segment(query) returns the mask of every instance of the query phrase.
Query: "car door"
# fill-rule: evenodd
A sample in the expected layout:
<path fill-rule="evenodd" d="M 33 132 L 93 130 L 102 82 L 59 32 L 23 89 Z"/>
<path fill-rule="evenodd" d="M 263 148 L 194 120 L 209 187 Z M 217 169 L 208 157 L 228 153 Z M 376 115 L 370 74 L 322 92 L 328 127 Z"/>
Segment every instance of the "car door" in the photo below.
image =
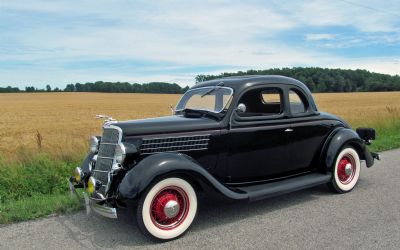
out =
<path fill-rule="evenodd" d="M 237 105 L 244 104 L 246 108 L 245 112 L 234 111 L 231 120 L 231 126 L 227 135 L 227 146 L 228 150 L 227 159 L 227 164 L 229 171 L 229 182 L 234 183 L 241 183 L 257 181 L 283 176 L 292 170 L 290 166 L 290 154 L 286 149 L 288 141 L 287 134 L 291 124 L 286 120 L 287 112 L 285 108 L 284 90 L 278 85 L 268 85 L 268 87 L 256 88 L 248 90 L 239 98 Z"/>
<path fill-rule="evenodd" d="M 297 169 L 299 171 L 310 171 L 318 167 L 320 152 L 327 137 L 333 129 L 332 122 L 322 119 L 319 113 L 312 112 L 311 108 L 305 94 L 298 88 L 294 86 L 288 88 L 287 96 L 289 105 L 290 134 L 288 132 L 288 140 L 287 151 L 290 152 L 290 157 L 291 161 L 290 164 L 293 169 Z"/>

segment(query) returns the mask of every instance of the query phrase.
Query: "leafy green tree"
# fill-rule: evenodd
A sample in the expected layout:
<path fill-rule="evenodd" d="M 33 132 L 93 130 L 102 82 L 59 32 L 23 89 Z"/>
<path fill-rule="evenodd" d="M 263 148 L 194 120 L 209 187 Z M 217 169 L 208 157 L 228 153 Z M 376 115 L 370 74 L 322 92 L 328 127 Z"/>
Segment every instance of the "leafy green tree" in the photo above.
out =
<path fill-rule="evenodd" d="M 69 84 L 65 87 L 64 91 L 67 92 L 74 92 L 75 91 L 75 87 L 74 84 Z"/>
<path fill-rule="evenodd" d="M 35 92 L 36 91 L 34 87 L 32 86 L 28 86 L 30 87 L 25 87 L 25 91 L 28 92 Z"/>
<path fill-rule="evenodd" d="M 243 75 L 281 75 L 291 77 L 299 80 L 306 84 L 311 91 L 324 92 L 340 92 L 363 91 L 393 91 L 400 90 L 400 75 L 393 76 L 370 72 L 366 70 L 359 70 L 332 69 L 313 67 L 306 68 L 302 67 L 295 67 L 293 68 L 277 68 L 262 70 L 249 70 L 245 72 L 241 71 L 234 73 L 225 72 L 218 75 L 199 75 L 195 77 L 196 82 L 200 82 L 228 76 Z"/>
<path fill-rule="evenodd" d="M 8 87 L 3 88 L 5 87 L 0 87 L 0 93 L 13 93 L 20 92 L 20 89 L 16 87 L 6 86 Z"/>
<path fill-rule="evenodd" d="M 252 70 L 233 72 L 225 72 L 218 75 L 206 75 L 202 74 L 195 77 L 196 83 L 219 78 L 240 75 L 281 75 L 291 77 L 297 79 L 306 84 L 311 91 L 318 92 L 341 92 L 364 91 L 400 91 L 400 75 L 394 76 L 370 72 L 366 70 L 359 70 L 331 69 L 315 67 L 294 67 L 292 68 L 274 68 L 262 70 Z M 93 83 L 89 82 L 83 83 L 68 84 L 63 91 L 68 92 L 103 92 L 126 93 L 185 93 L 190 87 L 183 88 L 175 83 L 157 82 L 152 82 L 143 84 L 123 82 L 108 82 L 98 81 Z M 25 92 L 36 92 L 51 91 L 50 85 L 47 85 L 45 90 L 36 88 L 32 86 L 25 87 Z M 20 91 L 19 88 L 7 87 L 0 87 L 0 92 L 7 93 Z M 53 91 L 62 91 L 57 88 Z"/>

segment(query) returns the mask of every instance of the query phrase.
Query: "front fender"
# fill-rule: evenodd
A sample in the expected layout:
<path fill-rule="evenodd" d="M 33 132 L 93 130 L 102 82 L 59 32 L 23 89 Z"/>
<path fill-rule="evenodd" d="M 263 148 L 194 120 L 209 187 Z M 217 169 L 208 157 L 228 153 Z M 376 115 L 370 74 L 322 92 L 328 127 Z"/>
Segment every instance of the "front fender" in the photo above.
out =
<path fill-rule="evenodd" d="M 128 199 L 134 199 L 138 197 L 140 193 L 146 190 L 155 178 L 162 176 L 174 174 L 188 176 L 193 180 L 201 185 L 206 185 L 218 193 L 230 199 L 237 200 L 243 200 L 248 199 L 248 195 L 242 192 L 234 191 L 225 186 L 216 179 L 202 167 L 195 162 L 189 157 L 180 153 L 159 153 L 147 157 L 138 163 L 136 166 L 126 173 L 119 186 L 118 191 L 119 198 Z"/>
<path fill-rule="evenodd" d="M 343 146 L 347 145 L 351 146 L 355 148 L 359 154 L 361 159 L 366 161 L 367 167 L 371 167 L 374 163 L 374 159 L 365 144 L 365 143 L 359 136 L 356 132 L 350 129 L 346 128 L 340 128 L 334 131 L 333 131 L 331 136 L 329 137 L 324 155 L 325 155 L 323 162 L 325 166 L 330 170 L 334 165 L 336 157 L 339 153 Z"/>
<path fill-rule="evenodd" d="M 81 168 L 84 173 L 88 173 L 90 172 L 90 168 L 89 165 L 91 161 L 92 161 L 95 154 L 93 153 L 89 153 L 84 160 L 81 165 Z"/>

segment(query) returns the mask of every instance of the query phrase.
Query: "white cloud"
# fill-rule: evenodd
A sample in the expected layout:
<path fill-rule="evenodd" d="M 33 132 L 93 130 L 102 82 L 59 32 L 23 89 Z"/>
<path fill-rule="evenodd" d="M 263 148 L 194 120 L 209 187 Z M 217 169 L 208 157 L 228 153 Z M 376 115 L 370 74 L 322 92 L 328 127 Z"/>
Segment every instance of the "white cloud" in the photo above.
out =
<path fill-rule="evenodd" d="M 311 41 L 328 40 L 332 40 L 336 38 L 336 35 L 334 34 L 328 34 L 324 33 L 322 34 L 306 34 L 305 39 L 307 41 Z"/>
<path fill-rule="evenodd" d="M 357 58 L 349 59 L 345 58 L 339 59 L 325 66 L 332 68 L 353 69 L 365 69 L 374 72 L 393 75 L 400 75 L 400 56 L 396 57 L 389 57 L 367 58 Z"/>
<path fill-rule="evenodd" d="M 357 2 L 337 1 L 315 0 L 311 1 L 295 1 L 290 4 L 287 4 L 287 11 L 295 9 L 292 13 L 294 19 L 303 24 L 320 27 L 323 26 L 343 26 L 354 27 L 363 32 L 386 32 L 399 31 L 398 23 L 399 19 L 398 13 L 400 12 L 400 3 L 396 0 L 379 1 L 375 0 L 361 1 L 359 5 Z M 372 6 L 373 9 L 364 7 L 362 6 Z"/>
<path fill-rule="evenodd" d="M 33 68 L 12 69 L 8 66 L 0 70 L 0 83 L 5 82 L 24 84 L 28 82 L 40 84 L 51 82 L 69 83 L 100 80 L 121 81 L 172 81 L 184 84 L 189 81 L 193 82 L 196 74 L 275 67 L 308 66 L 362 68 L 383 73 L 400 74 L 398 67 L 389 59 L 360 58 L 352 59 L 335 54 L 334 49 L 385 44 L 396 44 L 400 42 L 400 25 L 398 17 L 384 12 L 375 11 L 343 2 L 331 1 L 289 1 L 282 4 L 261 2 L 219 1 L 204 1 L 200 2 L 184 1 L 153 2 L 145 1 L 85 1 L 76 2 L 66 1 L 3 1 L 0 7 L 0 22 L 7 23 L 6 29 L 0 27 L 0 66 L 9 62 L 22 62 L 33 66 Z M 91 68 L 71 69 L 65 65 L 78 64 L 84 61 L 143 61 L 156 63 L 147 67 L 147 72 L 136 70 L 128 65 L 120 65 L 120 69 L 110 68 L 105 65 Z M 400 4 L 396 1 L 377 2 L 367 1 L 361 4 L 375 6 L 396 13 L 400 13 Z M 297 29 L 307 30 L 299 38 L 319 45 L 306 49 L 301 42 L 291 42 L 290 34 Z M 351 36 L 329 29 L 334 26 L 356 29 L 360 34 Z M 218 66 L 218 70 L 201 70 L 205 66 Z M 183 67 L 193 68 L 184 72 L 176 70 Z M 393 53 L 393 57 L 398 60 L 400 54 Z M 162 62 L 162 66 L 157 66 L 157 62 Z"/>

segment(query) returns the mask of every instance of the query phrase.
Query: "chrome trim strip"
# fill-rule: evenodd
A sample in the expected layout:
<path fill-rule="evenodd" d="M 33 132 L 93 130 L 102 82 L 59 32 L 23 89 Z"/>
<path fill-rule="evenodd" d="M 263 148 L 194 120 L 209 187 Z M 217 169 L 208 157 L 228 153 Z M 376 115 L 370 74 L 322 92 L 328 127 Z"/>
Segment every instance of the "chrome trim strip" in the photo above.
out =
<path fill-rule="evenodd" d="M 118 143 L 107 143 L 104 142 L 100 144 L 114 145 L 118 145 Z"/>
<path fill-rule="evenodd" d="M 158 151 L 154 152 L 142 152 L 143 155 L 153 154 L 157 153 L 172 152 L 180 152 L 195 151 L 206 150 L 209 148 L 207 147 L 203 148 L 193 149 L 188 149 L 184 150 L 184 149 L 177 151 L 160 151 L 156 152 Z"/>
<path fill-rule="evenodd" d="M 108 173 L 110 171 L 98 170 L 92 170 L 95 172 Z"/>
<path fill-rule="evenodd" d="M 209 138 L 205 139 L 201 139 L 193 140 L 183 140 L 179 141 L 165 142 L 148 143 L 144 142 L 142 144 L 142 146 L 145 145 L 162 144 L 168 144 L 175 143 L 188 142 L 203 141 L 208 141 L 211 139 Z M 154 139 L 149 139 L 152 140 Z"/>
<path fill-rule="evenodd" d="M 208 146 L 208 143 L 202 143 L 198 144 L 193 144 L 185 145 L 171 146 L 159 147 L 155 147 L 145 148 L 141 149 L 141 151 L 157 149 L 163 149 L 172 148 L 187 147 L 204 146 Z"/>
<path fill-rule="evenodd" d="M 98 156 L 98 158 L 109 159 L 114 159 L 114 157 Z"/>
<path fill-rule="evenodd" d="M 180 138 L 195 137 L 204 137 L 212 135 L 210 134 L 205 134 L 201 135 L 184 135 L 180 136 L 166 137 L 160 137 L 148 138 L 144 138 L 143 141 L 153 140 L 160 139 L 169 139 Z"/>

